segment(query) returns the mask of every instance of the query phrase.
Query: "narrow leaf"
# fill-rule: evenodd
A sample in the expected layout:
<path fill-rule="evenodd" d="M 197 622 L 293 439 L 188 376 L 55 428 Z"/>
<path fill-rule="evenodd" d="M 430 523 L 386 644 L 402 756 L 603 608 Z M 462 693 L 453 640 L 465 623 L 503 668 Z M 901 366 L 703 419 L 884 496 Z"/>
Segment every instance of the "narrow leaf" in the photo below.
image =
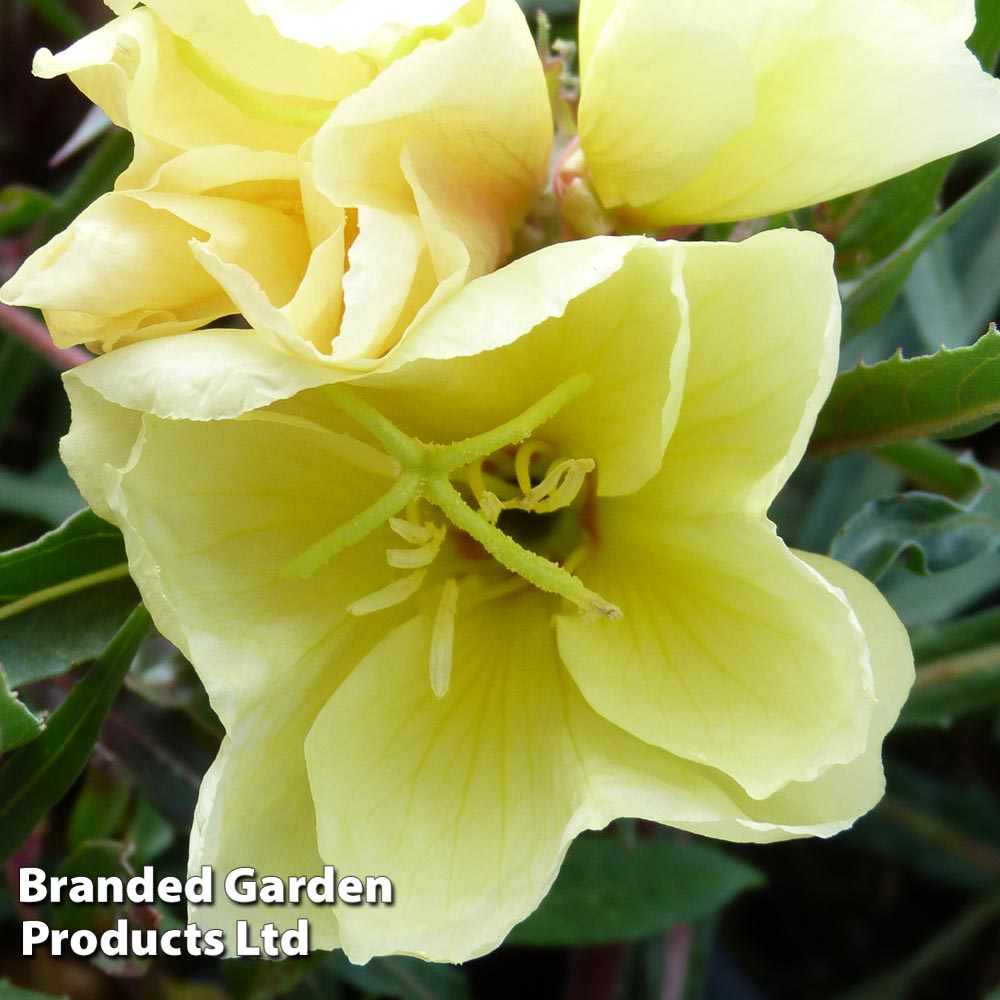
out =
<path fill-rule="evenodd" d="M 871 271 L 854 286 L 844 303 L 844 341 L 849 340 L 875 324 L 884 316 L 901 291 L 918 258 L 937 237 L 945 232 L 981 199 L 1000 183 L 1000 167 L 990 173 L 975 187 L 916 234 L 910 242 Z"/>
<path fill-rule="evenodd" d="M 89 511 L 83 511 L 34 543 L 0 554 L 0 656 L 15 687 L 64 672 L 74 663 L 90 659 L 99 654 L 138 601 L 138 594 L 130 580 L 121 533 Z"/>
<path fill-rule="evenodd" d="M 37 824 L 68 790 L 79 775 L 100 732 L 103 721 L 120 687 L 134 655 L 149 628 L 150 618 L 145 609 L 141 607 L 134 611 L 104 652 L 50 717 L 45 732 L 32 742 L 7 756 L 0 765 L 0 860 L 6 860 L 16 852 Z"/>
<path fill-rule="evenodd" d="M 641 839 L 627 845 L 620 839 L 597 835 L 580 837 L 570 850 L 557 881 L 539 908 L 509 934 L 507 944 L 551 946 L 573 946 L 637 940 L 655 935 L 675 923 L 693 921 L 721 908 L 740 892 L 763 883 L 758 872 L 719 849 L 705 844 L 681 842 L 670 838 Z"/>
<path fill-rule="evenodd" d="M 6 673 L 0 664 L 0 753 L 5 753 L 33 740 L 43 731 L 45 725 L 18 699 L 16 691 L 11 690 Z"/>
<path fill-rule="evenodd" d="M 900 353 L 885 361 L 870 366 L 862 365 L 839 376 L 820 414 L 810 445 L 812 455 L 827 455 L 878 446 L 897 441 L 966 433 L 1000 419 L 1000 334 L 994 325 L 972 346 L 904 360 Z"/>
<path fill-rule="evenodd" d="M 843 279 L 855 278 L 861 271 L 884 259 L 903 245 L 919 225 L 936 211 L 938 194 L 955 157 L 948 157 L 931 163 L 879 185 L 867 193 L 860 208 L 835 240 L 839 276 Z M 837 214 L 850 211 L 859 195 L 847 195 L 834 206 L 834 225 Z"/>

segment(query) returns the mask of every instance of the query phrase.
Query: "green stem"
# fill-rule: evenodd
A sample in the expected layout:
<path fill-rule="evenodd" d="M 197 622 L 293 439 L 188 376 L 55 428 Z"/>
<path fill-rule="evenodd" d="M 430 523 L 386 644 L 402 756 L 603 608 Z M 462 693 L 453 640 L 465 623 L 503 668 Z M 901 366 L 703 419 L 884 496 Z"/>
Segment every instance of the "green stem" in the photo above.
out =
<path fill-rule="evenodd" d="M 522 547 L 498 528 L 490 524 L 468 506 L 454 487 L 446 479 L 433 479 L 425 485 L 424 494 L 426 498 L 440 508 L 455 525 L 481 544 L 498 562 L 542 591 L 561 595 L 585 612 L 616 621 L 622 617 L 621 610 L 584 586 L 582 582 L 560 566 Z"/>
<path fill-rule="evenodd" d="M 120 564 L 110 568 L 72 579 L 35 592 L 21 599 L 0 607 L 0 620 L 10 618 L 38 606 L 79 591 L 128 576 L 129 569 L 127 564 Z"/>
<path fill-rule="evenodd" d="M 304 579 L 310 577 L 331 559 L 347 548 L 361 541 L 402 510 L 420 492 L 421 478 L 416 473 L 408 472 L 403 474 L 383 496 L 355 517 L 343 524 L 288 563 L 281 571 L 281 576 L 286 579 Z"/>

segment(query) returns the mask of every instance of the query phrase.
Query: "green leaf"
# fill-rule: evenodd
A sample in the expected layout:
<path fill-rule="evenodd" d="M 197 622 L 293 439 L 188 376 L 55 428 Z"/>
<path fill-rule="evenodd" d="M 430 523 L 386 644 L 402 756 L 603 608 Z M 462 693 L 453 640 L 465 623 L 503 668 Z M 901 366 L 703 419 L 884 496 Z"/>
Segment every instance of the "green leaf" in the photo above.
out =
<path fill-rule="evenodd" d="M 1000 520 L 989 511 L 980 509 L 983 494 L 967 506 L 946 498 L 914 491 L 897 497 L 884 498 L 869 503 L 845 525 L 831 547 L 830 555 L 873 580 L 878 580 L 901 556 L 910 570 L 922 575 L 949 570 L 971 561 L 984 552 L 1000 546 Z"/>
<path fill-rule="evenodd" d="M 938 194 L 955 157 L 946 157 L 879 185 L 862 195 L 863 203 L 835 241 L 839 277 L 849 279 L 896 251 L 912 234 L 917 227 L 936 211 Z M 837 216 L 850 211 L 860 195 L 847 195 L 832 207 L 834 226 L 837 221 Z"/>
<path fill-rule="evenodd" d="M 0 430 L 5 427 L 13 414 L 25 390 L 37 371 L 41 370 L 41 363 L 38 357 L 23 343 L 0 329 Z"/>
<path fill-rule="evenodd" d="M 885 361 L 869 366 L 863 364 L 838 376 L 817 421 L 809 448 L 812 455 L 826 455 L 878 446 L 896 441 L 964 434 L 1000 420 L 1000 333 L 993 325 L 974 345 L 904 360 L 900 353 Z"/>
<path fill-rule="evenodd" d="M 886 761 L 888 792 L 882 803 L 855 826 L 847 838 L 920 874 L 926 879 L 956 888 L 978 890 L 990 884 L 1000 885 L 1000 851 L 996 844 L 996 832 L 1000 827 L 1000 810 L 994 797 L 981 785 L 959 784 L 932 779 L 914 770 Z"/>
<path fill-rule="evenodd" d="M 946 622 L 920 625 L 911 631 L 911 642 L 916 660 L 921 664 L 977 650 L 986 646 L 1000 644 L 1000 607 Z"/>
<path fill-rule="evenodd" d="M 50 525 L 59 525 L 86 506 L 74 484 L 64 472 L 61 476 L 47 465 L 31 475 L 17 473 L 0 467 L 0 511 L 40 521 Z"/>
<path fill-rule="evenodd" d="M 103 721 L 119 689 L 134 655 L 149 628 L 151 618 L 141 606 L 133 612 L 106 649 L 49 719 L 45 732 L 34 741 L 6 756 L 0 765 L 0 860 L 6 860 L 16 852 L 43 816 L 68 790 L 79 775 L 100 732 Z"/>
<path fill-rule="evenodd" d="M 945 728 L 951 726 L 955 720 L 972 712 L 1000 708 L 1000 643 L 976 651 L 936 661 L 918 670 L 915 683 L 897 724 L 898 728 Z"/>
<path fill-rule="evenodd" d="M 38 16 L 71 41 L 75 40 L 86 32 L 86 25 L 63 0 L 30 0 L 32 8 Z"/>
<path fill-rule="evenodd" d="M 985 70 L 992 71 L 996 65 L 1000 48 L 1000 5 L 990 0 L 979 0 L 976 4 L 976 25 L 967 45 L 977 57 Z"/>
<path fill-rule="evenodd" d="M 127 576 L 128 570 L 123 541 L 119 531 L 88 510 L 77 514 L 59 528 L 28 545 L 0 554 L 0 656 L 15 687 L 64 672 L 74 663 L 88 660 L 99 654 L 138 601 L 137 591 Z"/>
<path fill-rule="evenodd" d="M 945 232 L 981 199 L 1000 183 L 1000 166 L 991 172 L 975 187 L 917 233 L 908 244 L 889 257 L 854 285 L 844 302 L 844 341 L 849 340 L 875 324 L 884 316 L 901 291 L 917 260 L 936 238 Z"/>
<path fill-rule="evenodd" d="M 73 851 L 89 841 L 103 841 L 115 834 L 124 816 L 130 798 L 131 784 L 120 768 L 102 757 L 92 760 L 70 814 L 67 831 L 67 844 Z"/>
<path fill-rule="evenodd" d="M 627 845 L 621 838 L 591 835 L 579 837 L 570 850 L 555 885 L 537 910 L 510 933 L 507 944 L 550 946 L 574 946 L 638 940 L 661 932 L 674 923 L 694 921 L 719 909 L 741 892 L 764 882 L 758 871 L 713 846 L 667 838 L 641 838 Z"/>
<path fill-rule="evenodd" d="M 877 457 L 905 473 L 908 478 L 916 484 L 931 491 L 956 499 L 968 498 L 980 492 L 985 486 L 982 468 L 969 453 L 957 453 L 946 446 L 928 441 L 905 441 L 884 446 L 875 452 Z"/>
<path fill-rule="evenodd" d="M 0 753 L 5 753 L 33 740 L 43 731 L 45 725 L 18 699 L 16 691 L 11 690 L 6 673 L 0 664 Z"/>
<path fill-rule="evenodd" d="M 64 996 L 58 998 L 49 994 L 44 994 L 19 988 L 13 985 L 6 979 L 0 979 L 0 1000 L 69 1000 Z"/>
<path fill-rule="evenodd" d="M 52 210 L 54 203 L 46 193 L 33 188 L 21 185 L 6 185 L 0 192 L 0 239 L 25 229 Z"/>

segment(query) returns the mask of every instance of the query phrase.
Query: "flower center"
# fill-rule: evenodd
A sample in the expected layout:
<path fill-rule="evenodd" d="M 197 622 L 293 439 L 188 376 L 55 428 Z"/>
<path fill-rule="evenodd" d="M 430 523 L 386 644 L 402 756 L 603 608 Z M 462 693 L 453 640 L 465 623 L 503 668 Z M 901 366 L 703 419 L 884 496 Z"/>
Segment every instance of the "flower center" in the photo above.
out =
<path fill-rule="evenodd" d="M 404 432 L 345 385 L 330 386 L 324 390 L 339 409 L 371 433 L 395 462 L 398 473 L 389 490 L 369 507 L 300 554 L 283 569 L 284 577 L 308 578 L 339 553 L 362 540 L 386 523 L 411 549 L 389 549 L 386 556 L 391 565 L 410 573 L 352 605 L 349 612 L 362 615 L 404 602 L 421 588 L 429 565 L 435 560 L 449 525 L 460 532 L 470 559 L 487 553 L 517 577 L 543 591 L 564 597 L 588 616 L 619 620 L 622 611 L 586 586 L 571 572 L 587 549 L 584 510 L 590 493 L 584 488 L 596 465 L 591 459 L 565 456 L 545 440 L 532 438 L 533 432 L 585 391 L 592 379 L 582 374 L 566 381 L 518 416 L 485 433 L 452 444 L 424 443 Z M 439 698 L 447 691 L 459 584 L 450 578 L 442 589 L 432 635 L 431 684 Z M 445 515 L 444 525 L 424 520 L 421 511 L 425 502 Z"/>

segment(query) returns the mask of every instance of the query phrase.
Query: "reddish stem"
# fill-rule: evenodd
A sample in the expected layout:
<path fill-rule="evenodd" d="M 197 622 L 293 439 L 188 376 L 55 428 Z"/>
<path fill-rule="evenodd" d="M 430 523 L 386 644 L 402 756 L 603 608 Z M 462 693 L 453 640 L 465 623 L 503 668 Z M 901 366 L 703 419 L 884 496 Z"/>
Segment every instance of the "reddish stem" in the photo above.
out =
<path fill-rule="evenodd" d="M 92 359 L 92 355 L 81 347 L 63 349 L 56 346 L 44 324 L 37 320 L 29 313 L 21 309 L 0 303 L 0 326 L 11 333 L 52 364 L 61 371 L 66 371 Z"/>
<path fill-rule="evenodd" d="M 686 924 L 677 924 L 667 932 L 665 943 L 665 967 L 661 1000 L 684 1000 L 693 943 L 693 932 L 691 926 Z"/>

